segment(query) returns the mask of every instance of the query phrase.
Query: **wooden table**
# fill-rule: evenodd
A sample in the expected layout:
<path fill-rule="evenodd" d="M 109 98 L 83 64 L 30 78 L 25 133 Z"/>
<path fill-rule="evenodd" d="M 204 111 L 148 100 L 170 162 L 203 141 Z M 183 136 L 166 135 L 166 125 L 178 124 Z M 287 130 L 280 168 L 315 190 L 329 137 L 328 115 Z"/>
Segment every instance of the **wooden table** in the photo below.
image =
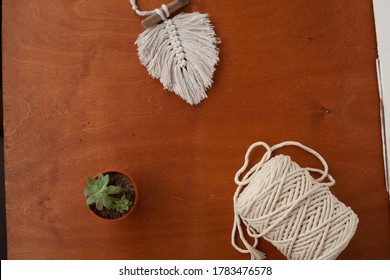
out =
<path fill-rule="evenodd" d="M 272 145 L 287 140 L 294 140 L 310 146 L 324 156 L 337 183 L 330 191 L 355 211 L 360 219 L 357 232 L 339 259 L 390 259 L 390 208 L 384 180 L 379 103 L 375 61 L 377 56 L 372 4 L 370 0 L 348 1 L 254 1 L 193 1 L 184 11 L 208 13 L 222 42 L 220 46 L 220 59 L 208 99 L 193 108 L 173 94 L 163 90 L 161 84 L 150 77 L 138 59 L 134 42 L 142 29 L 139 17 L 132 11 L 129 1 L 83 0 L 3 0 L 3 67 L 6 199 L 8 246 L 8 259 L 249 259 L 248 255 L 240 254 L 230 244 L 233 215 L 232 197 L 236 188 L 233 177 L 242 164 L 244 155 L 250 144 L 262 140 Z M 140 203 L 131 218 L 116 224 L 101 222 L 88 212 L 82 191 L 86 185 L 85 177 L 112 167 L 132 174 L 140 187 Z M 285 149 L 299 164 L 319 167 L 319 162 L 295 149 Z M 258 248 L 266 253 L 268 259 L 285 259 L 273 245 L 262 239 Z M 152 9 L 162 5 L 162 0 L 139 1 L 140 9 Z"/>

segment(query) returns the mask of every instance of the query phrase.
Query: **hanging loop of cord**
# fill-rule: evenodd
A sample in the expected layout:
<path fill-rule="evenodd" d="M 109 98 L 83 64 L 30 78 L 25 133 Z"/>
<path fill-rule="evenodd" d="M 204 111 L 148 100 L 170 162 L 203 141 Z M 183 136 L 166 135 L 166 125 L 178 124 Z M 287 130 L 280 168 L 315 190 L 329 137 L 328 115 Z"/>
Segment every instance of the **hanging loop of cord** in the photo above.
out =
<path fill-rule="evenodd" d="M 249 183 L 254 175 L 255 175 L 264 164 L 265 162 L 269 160 L 273 152 L 283 147 L 291 146 L 295 146 L 300 148 L 315 156 L 319 160 L 323 166 L 324 170 L 309 167 L 305 168 L 307 170 L 311 172 L 317 173 L 321 175 L 316 181 L 321 182 L 327 177 L 330 182 L 322 184 L 328 186 L 334 185 L 334 180 L 332 176 L 328 172 L 328 165 L 324 158 L 320 154 L 314 150 L 298 142 L 294 141 L 286 141 L 270 147 L 265 142 L 257 142 L 251 145 L 246 153 L 245 158 L 244 164 L 237 172 L 234 179 L 237 185 L 245 185 Z M 260 161 L 256 164 L 244 175 L 242 179 L 238 179 L 241 175 L 246 169 L 249 163 L 249 157 L 252 151 L 258 146 L 262 146 L 266 149 L 266 153 L 265 153 Z"/>
<path fill-rule="evenodd" d="M 160 22 L 160 21 L 164 21 L 168 19 L 172 13 L 173 13 L 186 5 L 191 1 L 189 0 L 175 0 L 167 5 L 163 4 L 162 4 L 160 8 L 157 8 L 153 10 L 143 11 L 142 11 L 138 8 L 136 0 L 129 0 L 133 10 L 139 15 L 142 16 L 149 16 L 141 22 L 144 27 L 147 28 L 152 26 Z"/>
<path fill-rule="evenodd" d="M 154 13 L 154 10 L 147 11 L 143 11 L 139 10 L 137 5 L 136 0 L 130 0 L 130 4 L 132 5 L 132 9 L 140 16 L 146 16 L 150 15 Z"/>

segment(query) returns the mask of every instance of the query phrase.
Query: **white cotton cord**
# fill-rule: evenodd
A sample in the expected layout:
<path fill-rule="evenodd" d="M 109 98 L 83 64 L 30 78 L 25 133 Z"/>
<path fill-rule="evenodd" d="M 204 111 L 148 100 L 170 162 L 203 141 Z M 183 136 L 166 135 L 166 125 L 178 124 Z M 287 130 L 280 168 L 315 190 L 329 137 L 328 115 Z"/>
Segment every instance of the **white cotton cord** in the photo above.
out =
<path fill-rule="evenodd" d="M 265 258 L 265 254 L 262 252 L 256 249 L 256 248 L 258 244 L 258 238 L 254 238 L 254 244 L 250 245 L 246 239 L 244 238 L 244 234 L 242 228 L 240 224 L 240 218 L 236 211 L 235 210 L 234 223 L 232 234 L 232 238 L 231 240 L 232 244 L 236 249 L 237 250 L 242 253 L 250 253 L 252 261 L 253 260 L 260 260 Z M 244 249 L 238 246 L 235 241 L 236 231 L 237 229 L 238 231 L 242 241 L 246 247 L 248 249 Z M 234 201 L 236 201 L 238 195 L 240 190 L 237 190 L 234 196 Z M 240 186 L 239 189 L 241 189 Z"/>
<path fill-rule="evenodd" d="M 161 7 L 161 9 L 158 9 L 158 8 L 153 11 L 158 14 L 160 16 L 161 20 L 165 21 L 166 20 L 169 18 L 170 14 L 169 10 L 165 4 L 164 3 Z"/>
<path fill-rule="evenodd" d="M 152 14 L 156 11 L 153 10 L 147 11 L 140 11 L 138 8 L 137 3 L 136 5 L 136 0 L 130 0 L 130 4 L 132 5 L 132 8 L 138 15 L 143 16 L 147 16 Z"/>
<path fill-rule="evenodd" d="M 288 259 L 335 259 L 347 245 L 355 233 L 358 221 L 357 215 L 330 193 L 329 187 L 335 184 L 335 180 L 328 174 L 328 166 L 324 158 L 314 150 L 294 141 L 287 141 L 271 147 L 263 142 L 258 142 L 251 145 L 246 153 L 243 166 L 237 171 L 234 180 L 238 186 L 233 198 L 234 208 L 234 222 L 231 240 L 233 246 L 241 253 L 249 253 L 252 259 L 263 259 L 266 255 L 256 249 L 260 237 L 272 242 Z M 285 146 L 296 146 L 312 154 L 319 159 L 323 166 L 323 170 L 314 168 L 302 168 L 289 157 L 284 155 L 277 155 L 272 157 L 272 153 Z M 243 176 L 244 171 L 248 168 L 250 153 L 259 146 L 265 147 L 266 151 L 261 159 Z M 254 239 L 253 246 L 247 241 L 242 226 L 246 227 L 247 234 Z M 245 248 L 237 245 L 236 240 L 237 232 Z M 310 175 L 314 172 L 320 174 L 319 178 L 315 179 Z"/>
<path fill-rule="evenodd" d="M 324 170 L 317 169 L 313 168 L 305 168 L 310 171 L 318 173 L 322 175 L 317 181 L 322 182 L 326 178 L 330 179 L 330 183 L 324 183 L 329 186 L 334 184 L 334 180 L 328 173 L 328 166 L 324 158 L 318 153 L 312 149 L 305 146 L 298 142 L 292 141 L 287 141 L 276 145 L 271 148 L 266 143 L 262 142 L 257 142 L 251 145 L 248 150 L 245 156 L 245 160 L 244 164 L 236 174 L 235 179 L 235 183 L 238 185 L 245 185 L 249 183 L 253 176 L 261 167 L 264 163 L 266 161 L 271 157 L 272 152 L 285 146 L 295 146 L 299 147 L 308 152 L 312 154 L 320 160 L 324 167 Z M 249 171 L 245 175 L 241 180 L 239 178 L 246 169 L 249 163 L 249 157 L 252 151 L 258 146 L 262 146 L 266 148 L 266 152 L 260 162 L 259 162 Z"/>
<path fill-rule="evenodd" d="M 168 19 L 170 15 L 170 13 L 168 7 L 164 4 L 162 4 L 161 8 L 158 8 L 153 10 L 147 11 L 140 11 L 136 3 L 136 0 L 130 0 L 130 4 L 132 5 L 132 8 L 138 15 L 143 16 L 148 16 L 152 14 L 157 13 L 163 21 Z"/>
<path fill-rule="evenodd" d="M 143 25 L 147 29 L 139 35 L 135 43 L 138 48 L 138 54 L 141 64 L 145 66 L 152 77 L 159 80 L 166 90 L 173 92 L 186 101 L 189 105 L 197 105 L 207 97 L 206 91 L 212 86 L 214 73 L 219 59 L 219 50 L 217 46 L 222 41 L 215 35 L 214 27 L 211 23 L 207 14 L 201 14 L 197 12 L 189 13 L 181 13 L 171 18 L 172 13 L 190 2 L 188 1 L 173 2 L 167 5 L 163 4 L 160 8 L 149 11 L 143 11 L 139 10 L 136 0 L 130 0 L 133 9 L 138 15 L 145 16 L 156 14 L 161 18 L 162 22 L 154 25 L 149 22 L 156 23 L 160 19 L 156 16 L 152 16 L 151 20 L 145 19 Z"/>
<path fill-rule="evenodd" d="M 170 17 L 170 13 L 168 8 L 164 3 L 161 7 L 165 14 L 165 17 L 168 18 Z"/>
<path fill-rule="evenodd" d="M 197 12 L 191 13 L 182 13 L 164 21 L 162 23 L 146 29 L 137 39 L 135 43 L 138 47 L 138 54 L 142 65 L 146 67 L 150 75 L 161 82 L 165 89 L 175 93 L 189 104 L 194 105 L 199 104 L 203 99 L 207 98 L 206 90 L 211 87 L 213 81 L 212 79 L 216 64 L 219 62 L 219 50 L 217 46 L 220 42 L 214 31 L 207 14 L 201 14 Z M 170 16 L 160 11 L 160 17 Z"/>

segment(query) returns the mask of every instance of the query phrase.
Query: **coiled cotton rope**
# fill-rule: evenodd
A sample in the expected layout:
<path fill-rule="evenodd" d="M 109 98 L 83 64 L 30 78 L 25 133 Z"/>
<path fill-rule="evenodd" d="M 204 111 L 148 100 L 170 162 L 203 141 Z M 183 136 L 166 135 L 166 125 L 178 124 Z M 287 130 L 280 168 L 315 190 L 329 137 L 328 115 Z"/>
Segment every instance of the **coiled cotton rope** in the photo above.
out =
<path fill-rule="evenodd" d="M 351 208 L 343 204 L 329 191 L 329 187 L 335 184 L 334 179 L 328 173 L 328 165 L 320 154 L 298 142 L 288 141 L 271 147 L 263 142 L 258 142 L 251 145 L 246 154 L 244 165 L 236 172 L 235 181 L 238 186 L 234 196 L 234 211 L 235 215 L 232 233 L 232 244 L 240 253 L 250 253 L 252 259 L 265 259 L 265 254 L 256 249 L 260 236 L 269 241 L 289 259 L 336 259 L 345 248 L 355 233 L 358 222 L 358 218 Z M 297 146 L 317 157 L 324 166 L 323 170 L 312 168 L 302 168 L 288 156 L 284 155 L 271 156 L 274 151 L 285 146 Z M 260 161 L 256 164 L 240 179 L 243 172 L 247 169 L 251 152 L 258 146 L 262 146 L 267 149 Z M 246 239 L 242 227 L 242 223 L 246 227 L 248 235 L 254 239 L 254 243 L 250 244 Z M 245 248 L 238 246 L 236 242 L 237 231 Z M 312 178 L 311 173 L 317 173 L 321 175 L 318 179 Z"/>

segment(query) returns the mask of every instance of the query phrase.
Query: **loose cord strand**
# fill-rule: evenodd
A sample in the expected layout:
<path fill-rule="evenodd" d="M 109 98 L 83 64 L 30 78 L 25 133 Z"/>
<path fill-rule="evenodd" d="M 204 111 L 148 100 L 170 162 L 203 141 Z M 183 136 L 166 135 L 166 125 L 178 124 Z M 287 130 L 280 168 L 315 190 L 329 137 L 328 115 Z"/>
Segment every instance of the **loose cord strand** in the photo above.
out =
<path fill-rule="evenodd" d="M 161 8 L 157 8 L 153 10 L 145 11 L 140 11 L 136 3 L 136 0 L 130 0 L 130 4 L 132 5 L 132 8 L 138 15 L 143 16 L 148 16 L 154 14 L 154 13 L 158 14 L 163 21 L 167 20 L 169 18 L 170 14 L 168 7 L 164 4 L 161 5 Z"/>
<path fill-rule="evenodd" d="M 138 15 L 143 16 L 147 16 L 153 14 L 155 11 L 154 10 L 144 11 L 139 10 L 137 5 L 136 0 L 130 0 L 130 4 L 132 5 L 132 8 Z"/>
<path fill-rule="evenodd" d="M 269 160 L 273 152 L 283 147 L 291 146 L 295 146 L 300 148 L 308 152 L 316 157 L 322 164 L 324 168 L 323 170 L 314 168 L 307 167 L 306 170 L 320 174 L 322 176 L 315 181 L 322 182 L 326 178 L 328 178 L 330 182 L 326 183 L 323 183 L 323 185 L 328 186 L 334 185 L 334 180 L 332 176 L 328 172 L 328 165 L 324 158 L 320 154 L 314 150 L 298 142 L 294 141 L 286 141 L 278 144 L 271 147 L 265 143 L 260 141 L 252 144 L 248 149 L 246 153 L 243 166 L 238 170 L 235 176 L 234 180 L 237 185 L 247 185 L 251 181 L 253 177 L 261 168 L 265 162 Z M 266 150 L 266 152 L 258 163 L 253 166 L 243 177 L 242 179 L 239 179 L 242 174 L 247 168 L 249 164 L 249 157 L 253 150 L 259 146 L 263 146 Z"/>

